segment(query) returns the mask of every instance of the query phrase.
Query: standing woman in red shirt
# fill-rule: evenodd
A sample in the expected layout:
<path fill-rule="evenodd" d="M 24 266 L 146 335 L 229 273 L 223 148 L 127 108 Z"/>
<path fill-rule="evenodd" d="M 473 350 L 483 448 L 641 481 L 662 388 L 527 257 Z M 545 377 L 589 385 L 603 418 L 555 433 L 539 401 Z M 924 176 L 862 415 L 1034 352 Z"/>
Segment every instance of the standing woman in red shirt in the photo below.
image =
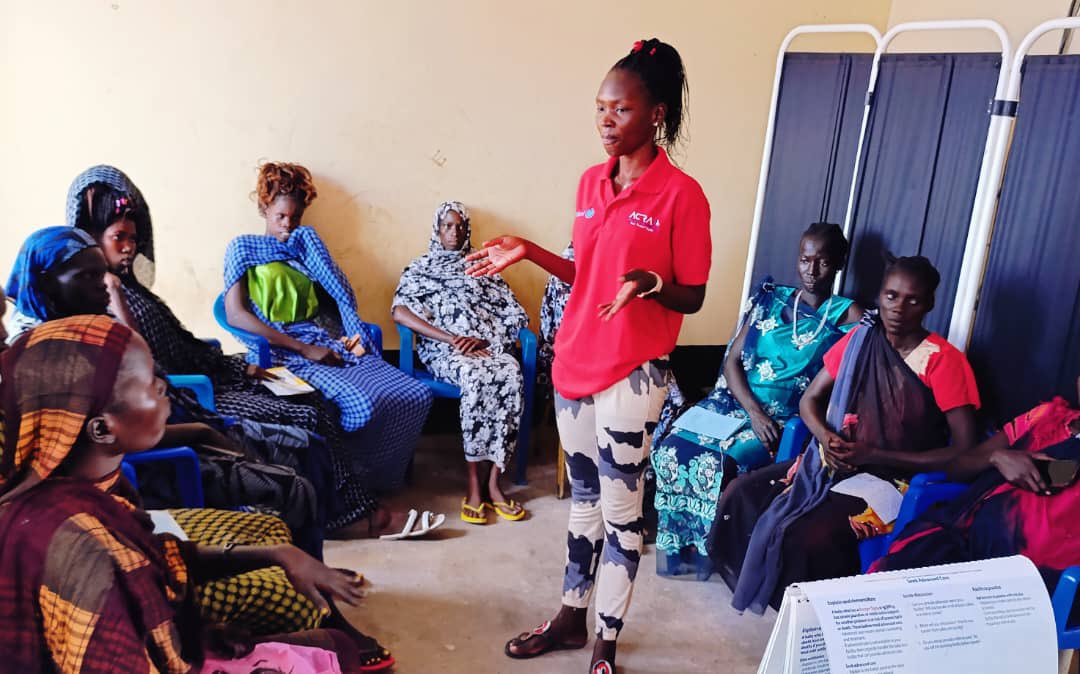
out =
<path fill-rule="evenodd" d="M 596 96 L 596 125 L 609 160 L 584 172 L 578 187 L 573 239 L 576 261 L 567 260 L 527 240 L 512 236 L 497 237 L 471 256 L 471 275 L 491 275 L 525 258 L 573 286 L 556 340 L 552 377 L 556 392 L 556 417 L 572 486 L 566 567 L 560 612 L 548 622 L 511 640 L 504 651 L 512 658 L 532 658 L 554 650 L 584 647 L 588 641 L 586 611 L 595 586 L 597 639 L 589 671 L 593 674 L 614 673 L 616 639 L 624 623 L 642 548 L 643 470 L 668 385 L 670 352 L 674 349 L 684 315 L 701 309 L 711 260 L 710 209 L 699 183 L 671 164 L 666 151 L 680 141 L 687 85 L 682 61 L 675 48 L 656 39 L 640 41 L 606 75 Z"/>

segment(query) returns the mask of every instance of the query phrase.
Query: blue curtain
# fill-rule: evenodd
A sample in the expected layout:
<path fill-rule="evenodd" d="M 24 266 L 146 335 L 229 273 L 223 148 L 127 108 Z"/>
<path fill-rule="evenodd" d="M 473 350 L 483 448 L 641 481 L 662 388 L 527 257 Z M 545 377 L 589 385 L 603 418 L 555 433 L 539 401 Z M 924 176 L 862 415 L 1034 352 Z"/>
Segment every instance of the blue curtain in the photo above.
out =
<path fill-rule="evenodd" d="M 987 411 L 998 424 L 1057 394 L 1072 400 L 1076 394 L 1076 378 L 1080 373 L 1080 56 L 1029 57 L 1025 63 L 1019 108 L 969 354 L 977 375 Z"/>
<path fill-rule="evenodd" d="M 998 54 L 892 54 L 882 56 L 874 101 L 869 119 L 852 221 L 852 253 L 842 292 L 866 306 L 875 305 L 887 253 L 897 256 L 921 254 L 929 258 L 943 275 L 935 309 L 927 318 L 927 328 L 943 334 L 948 330 L 990 117 L 988 107 L 994 95 L 1001 60 Z"/>
<path fill-rule="evenodd" d="M 809 224 L 819 221 L 842 223 L 847 205 L 872 56 L 867 54 L 787 53 L 784 61 L 774 129 L 773 146 L 753 273 L 755 280 L 770 274 L 780 283 L 798 284 L 795 268 L 799 236 Z"/>

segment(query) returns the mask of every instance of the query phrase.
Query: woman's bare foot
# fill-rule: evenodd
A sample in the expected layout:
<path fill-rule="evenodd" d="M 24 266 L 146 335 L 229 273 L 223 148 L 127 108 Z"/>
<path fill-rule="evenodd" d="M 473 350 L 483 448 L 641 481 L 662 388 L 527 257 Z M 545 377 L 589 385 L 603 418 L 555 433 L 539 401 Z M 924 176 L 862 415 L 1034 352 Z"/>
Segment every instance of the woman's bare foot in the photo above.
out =
<path fill-rule="evenodd" d="M 555 650 L 581 649 L 588 643 L 588 634 L 586 624 L 586 610 L 564 606 L 553 619 L 528 632 L 523 633 L 512 639 L 506 644 L 505 652 L 510 658 L 523 659 L 536 657 Z"/>
<path fill-rule="evenodd" d="M 507 518 L 512 518 L 524 512 L 523 506 L 509 499 L 501 489 L 499 482 L 501 471 L 497 468 L 493 466 L 490 472 L 487 488 L 488 498 L 488 502 L 495 504 L 506 504 L 504 505 L 496 506 Z"/>
<path fill-rule="evenodd" d="M 327 537 L 333 539 L 348 539 L 377 538 L 382 535 L 398 533 L 402 531 L 408 518 L 408 512 L 393 511 L 379 506 L 370 516 L 334 530 L 328 533 Z"/>

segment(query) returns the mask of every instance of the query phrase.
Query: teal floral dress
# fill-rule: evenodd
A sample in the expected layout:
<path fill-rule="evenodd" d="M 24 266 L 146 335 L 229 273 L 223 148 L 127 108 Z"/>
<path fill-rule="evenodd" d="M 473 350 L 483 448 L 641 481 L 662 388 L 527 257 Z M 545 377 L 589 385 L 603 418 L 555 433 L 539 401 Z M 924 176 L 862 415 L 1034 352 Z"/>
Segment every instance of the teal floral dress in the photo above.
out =
<path fill-rule="evenodd" d="M 728 388 L 722 369 L 712 393 L 695 406 L 709 413 L 744 419 L 742 425 L 727 438 L 715 438 L 681 429 L 676 419 L 665 438 L 655 445 L 650 458 L 657 477 L 655 504 L 658 512 L 657 553 L 659 574 L 674 575 L 696 571 L 701 579 L 707 578 L 711 571 L 704 543 L 714 520 L 721 489 L 738 475 L 772 462 L 772 457 L 753 432 L 748 415 Z M 840 326 L 853 301 L 836 295 L 815 311 L 800 301 L 797 321 L 793 321 L 793 307 L 798 289 L 774 284 L 767 278 L 752 298 L 736 330 L 750 322 L 740 356 L 750 389 L 770 417 L 780 426 L 798 413 L 799 399 L 823 364 L 824 353 L 854 324 Z"/>

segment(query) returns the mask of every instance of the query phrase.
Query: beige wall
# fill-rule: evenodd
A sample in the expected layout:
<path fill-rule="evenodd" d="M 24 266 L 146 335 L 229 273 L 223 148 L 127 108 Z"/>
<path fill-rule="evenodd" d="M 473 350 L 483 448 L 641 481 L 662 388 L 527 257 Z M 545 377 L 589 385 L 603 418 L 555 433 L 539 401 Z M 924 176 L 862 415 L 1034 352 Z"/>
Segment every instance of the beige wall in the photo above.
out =
<path fill-rule="evenodd" d="M 1067 16 L 1070 0 L 893 0 L 889 20 L 889 27 L 905 22 L 912 21 L 979 18 L 995 20 L 1005 28 L 1015 49 L 1030 30 L 1045 20 Z M 899 36 L 890 51 L 1000 51 L 1000 42 L 991 33 L 983 31 L 952 31 L 939 33 L 922 32 Z M 1032 52 L 1038 54 L 1057 53 L 1061 38 L 1061 32 L 1054 32 L 1043 37 L 1036 43 Z M 1075 52 L 1080 40 L 1074 40 L 1074 47 L 1070 51 Z"/>
<path fill-rule="evenodd" d="M 473 208 L 476 238 L 513 231 L 560 250 L 568 238 L 577 178 L 584 168 L 604 158 L 593 127 L 591 102 L 605 70 L 638 38 L 654 35 L 675 43 L 688 63 L 692 138 L 680 161 L 703 185 L 713 206 L 714 270 L 704 311 L 686 322 L 682 343 L 725 343 L 736 314 L 777 45 L 796 23 L 865 21 L 884 29 L 890 8 L 889 0 L 817 0 L 813 2 L 570 2 L 525 3 L 473 0 L 454 2 L 179 0 L 2 0 L 2 76 L 0 201 L 5 205 L 0 267 L 5 274 L 24 236 L 37 227 L 62 222 L 67 183 L 92 163 L 113 163 L 129 173 L 147 196 L 157 227 L 158 291 L 198 335 L 221 335 L 210 315 L 210 302 L 221 289 L 222 252 L 231 236 L 262 229 L 249 195 L 258 161 L 265 158 L 303 162 L 315 173 L 320 195 L 306 219 L 319 228 L 358 290 L 362 316 L 390 327 L 387 309 L 401 267 L 425 249 L 432 210 L 442 199 L 458 198 Z M 506 275 L 535 317 L 544 275 L 524 265 Z M 798 48 L 834 48 L 852 43 L 812 37 Z"/>

